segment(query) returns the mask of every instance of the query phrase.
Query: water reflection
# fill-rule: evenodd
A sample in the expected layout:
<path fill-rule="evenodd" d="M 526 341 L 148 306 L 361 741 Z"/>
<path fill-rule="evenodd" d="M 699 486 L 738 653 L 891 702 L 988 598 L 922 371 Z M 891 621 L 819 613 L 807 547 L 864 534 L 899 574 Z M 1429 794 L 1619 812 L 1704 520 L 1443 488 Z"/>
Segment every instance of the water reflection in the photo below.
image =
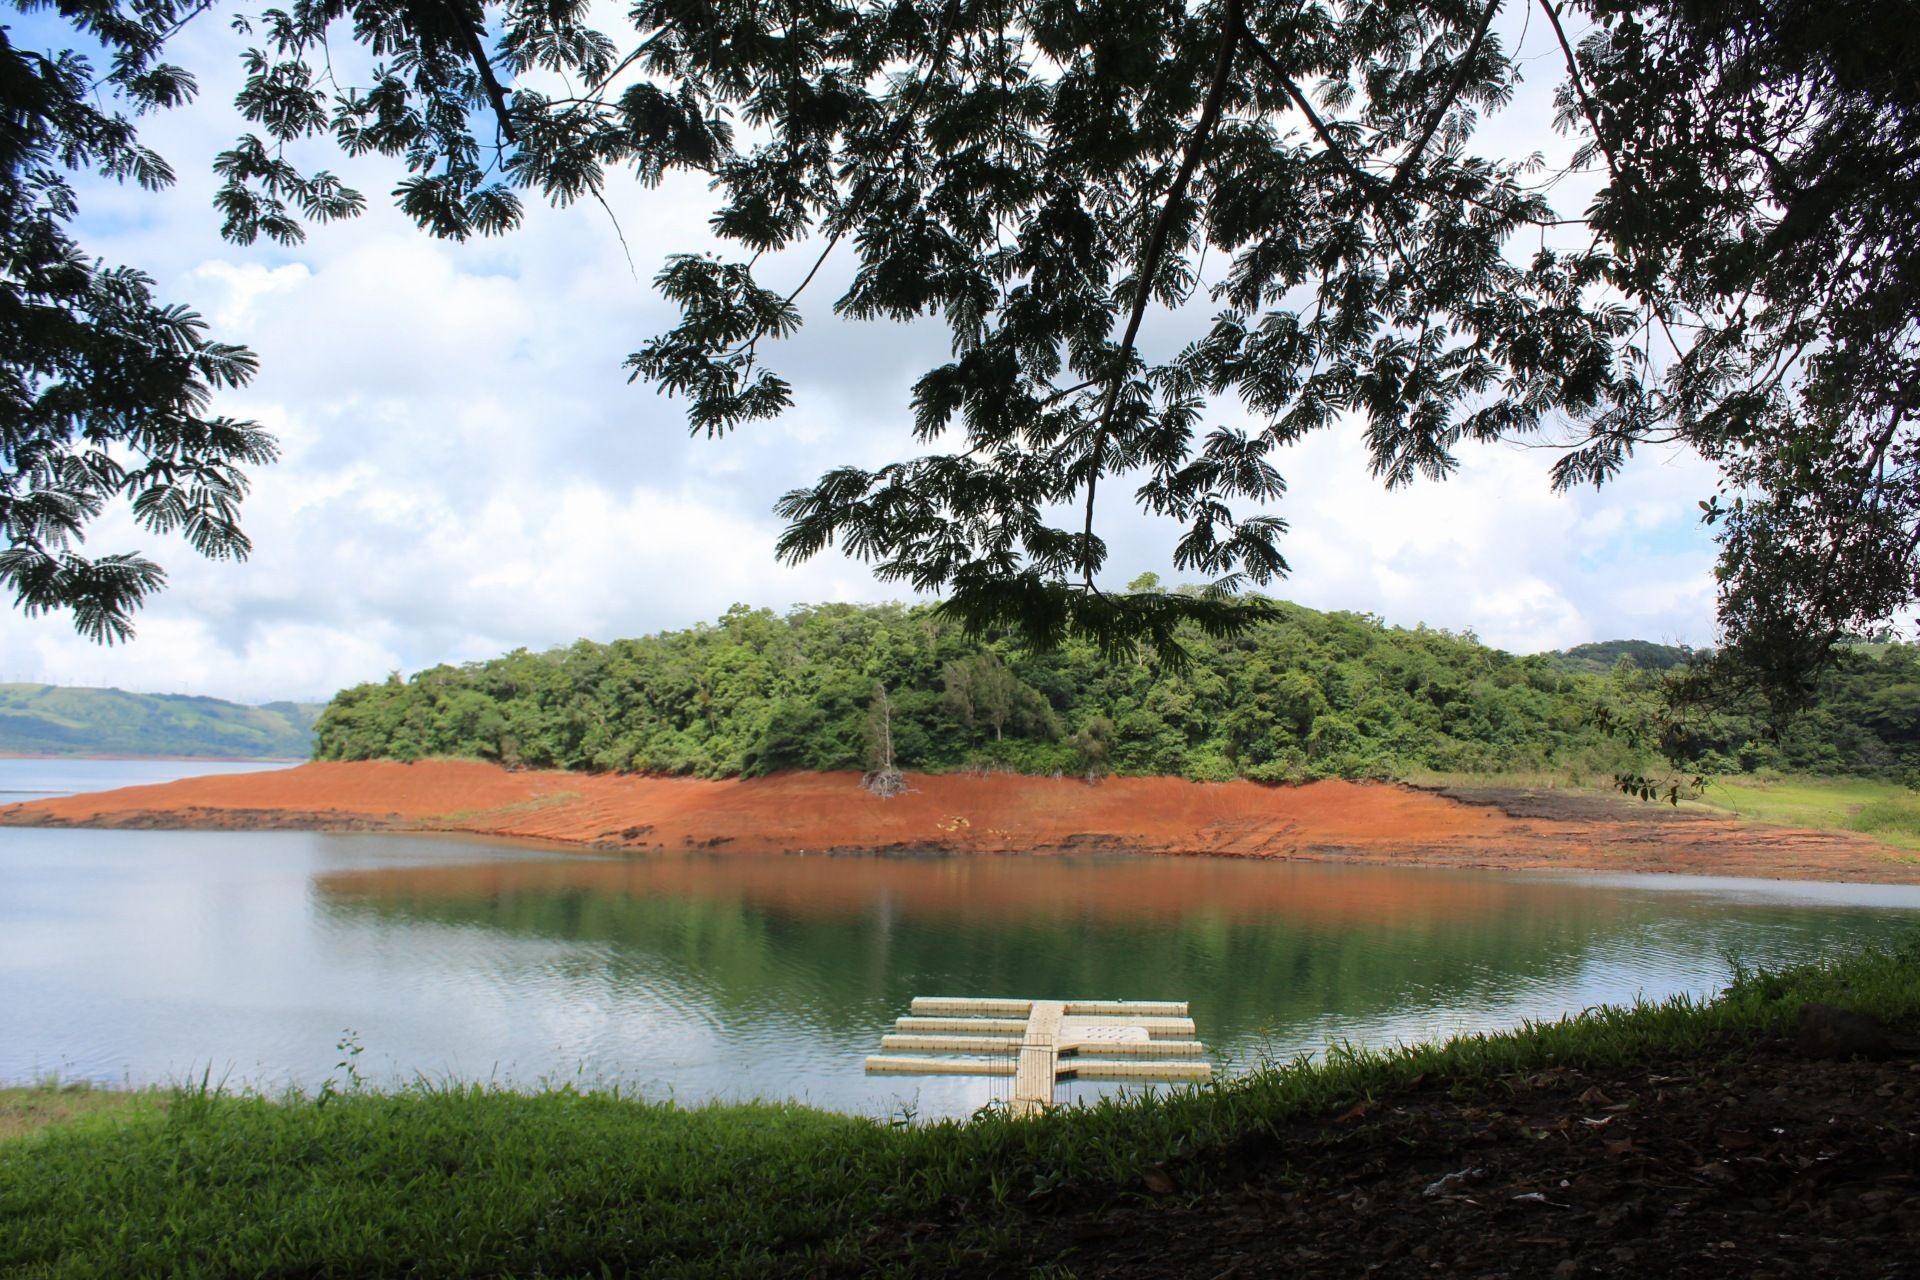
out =
<path fill-rule="evenodd" d="M 679 858 L 445 867 L 322 876 L 315 888 L 337 917 L 437 923 L 589 945 L 603 958 L 578 976 L 596 985 L 588 1003 L 603 1007 L 641 991 L 673 1013 L 696 1010 L 746 1058 L 778 1057 L 781 1044 L 831 1045 L 833 1054 L 859 1055 L 913 995 L 945 992 L 1189 1000 L 1203 1033 L 1227 1066 L 1316 1050 L 1332 1042 L 1383 1043 L 1560 1014 L 1599 1002 L 1713 989 L 1726 977 L 1728 955 L 1775 963 L 1899 927 L 1887 908 L 1920 907 L 1920 892 L 1848 887 L 1820 906 L 1763 885 L 1705 881 L 1679 895 L 1628 878 L 1602 885 L 1577 880 L 1438 871 L 1192 860 L 964 858 L 926 860 Z M 840 1081 L 808 1079 L 810 1086 L 837 1090 Z"/>
<path fill-rule="evenodd" d="M 11 832 L 0 865 L 0 1079 L 55 1067 L 98 1077 L 165 1078 L 209 1061 L 255 1083 L 317 1085 L 340 1057 L 332 1042 L 350 1027 L 367 1050 L 359 1065 L 387 1084 L 420 1075 L 528 1083 L 574 1077 L 677 1098 L 788 1096 L 869 1113 L 964 1113 L 990 1098 L 999 1081 L 866 1079 L 859 1061 L 914 994 L 1000 994 L 1189 999 L 1203 1035 L 1228 1068 L 1345 1041 L 1379 1043 L 1555 1015 L 1599 1002 L 1711 989 L 1726 977 L 1726 956 L 1772 964 L 1908 929 L 1920 891 L 1872 886 L 1792 886 L 1165 859 L 586 858 L 475 842 L 362 836 Z"/>
<path fill-rule="evenodd" d="M 510 864 L 331 874 L 315 880 L 316 893 L 334 917 L 434 923 L 594 945 L 605 952 L 614 982 L 664 983 L 729 1020 L 787 1016 L 826 1033 L 862 1034 L 914 992 L 1057 992 L 1087 997 L 1188 998 L 1207 1027 L 1227 1029 L 1336 1010 L 1361 1018 L 1400 1006 L 1412 987 L 1474 999 L 1511 985 L 1543 982 L 1621 928 L 1631 908 L 1619 893 L 1568 892 L 1535 882 L 1451 873 L 1191 860 L 956 858 L 930 861 L 712 858 Z"/>

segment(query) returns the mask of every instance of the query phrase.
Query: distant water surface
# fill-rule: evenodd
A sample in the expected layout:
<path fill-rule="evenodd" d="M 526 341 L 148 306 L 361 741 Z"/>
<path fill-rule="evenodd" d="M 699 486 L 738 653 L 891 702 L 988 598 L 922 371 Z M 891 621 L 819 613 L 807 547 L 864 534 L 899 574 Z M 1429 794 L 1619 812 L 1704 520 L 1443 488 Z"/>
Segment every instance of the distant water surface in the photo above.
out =
<path fill-rule="evenodd" d="M 249 761 L 39 758 L 0 757 L 0 804 L 173 781 L 189 777 L 291 768 L 286 761 Z"/>
<path fill-rule="evenodd" d="M 1377 1045 L 1557 1016 L 1599 1003 L 1717 990 L 1731 961 L 1776 965 L 1916 933 L 1920 888 L 1659 877 L 1587 877 L 1193 859 L 611 857 L 522 848 L 503 842 L 368 834 L 134 832 L 0 828 L 0 1082 L 46 1075 L 138 1084 L 213 1076 L 264 1089 L 346 1082 L 342 1061 L 381 1086 L 423 1078 L 528 1085 L 569 1080 L 680 1100 L 787 1096 L 866 1115 L 961 1115 L 1006 1093 L 1005 1081 L 866 1078 L 861 1061 L 915 994 L 1185 999 L 1225 1072 L 1346 1042 Z"/>

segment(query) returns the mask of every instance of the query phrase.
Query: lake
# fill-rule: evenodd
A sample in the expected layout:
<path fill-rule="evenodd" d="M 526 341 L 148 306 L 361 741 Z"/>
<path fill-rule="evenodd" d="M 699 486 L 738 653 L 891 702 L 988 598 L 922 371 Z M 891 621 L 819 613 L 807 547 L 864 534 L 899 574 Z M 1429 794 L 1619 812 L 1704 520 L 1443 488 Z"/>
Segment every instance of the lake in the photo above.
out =
<path fill-rule="evenodd" d="M 1920 888 L 1661 877 L 1560 876 L 1201 859 L 601 856 L 468 839 L 355 834 L 123 832 L 0 829 L 0 1082 L 58 1076 L 134 1084 L 213 1078 L 265 1090 L 346 1082 L 345 1061 L 370 1082 L 487 1081 L 526 1088 L 567 1081 L 683 1100 L 780 1096 L 876 1116 L 964 1114 L 1007 1093 L 1005 1080 L 865 1077 L 861 1061 L 917 993 L 1189 1000 L 1202 1037 L 1227 1072 L 1344 1043 L 1377 1045 L 1556 1016 L 1598 1003 L 1713 991 L 1728 978 L 1730 959 L 1772 965 L 1911 934 L 1920 923 Z M 0 791 L 75 782 L 125 786 L 132 766 L 177 777 L 209 769 L 193 762 L 0 761 Z"/>
<path fill-rule="evenodd" d="M 187 777 L 288 768 L 287 762 L 208 761 L 196 760 L 144 760 L 0 757 L 0 805 L 59 796 L 171 781 Z"/>

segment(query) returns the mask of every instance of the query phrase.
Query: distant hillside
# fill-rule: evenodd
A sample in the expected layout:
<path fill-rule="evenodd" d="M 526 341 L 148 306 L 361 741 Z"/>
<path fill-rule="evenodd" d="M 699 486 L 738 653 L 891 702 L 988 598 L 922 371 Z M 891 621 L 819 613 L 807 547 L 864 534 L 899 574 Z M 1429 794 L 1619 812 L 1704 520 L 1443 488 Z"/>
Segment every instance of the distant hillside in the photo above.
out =
<path fill-rule="evenodd" d="M 74 756 L 96 755 L 303 759 L 312 754 L 314 723 L 324 704 L 277 702 L 255 707 L 208 697 L 127 693 L 122 690 L 0 683 L 0 754 Z"/>
<path fill-rule="evenodd" d="M 1576 674 L 1607 674 L 1613 670 L 1621 658 L 1629 658 L 1638 670 L 1658 672 L 1680 666 L 1686 659 L 1689 651 L 1680 647 L 1639 640 L 1613 640 L 1577 645 L 1565 650 L 1548 652 L 1540 655 L 1557 669 Z"/>
<path fill-rule="evenodd" d="M 1191 663 L 1178 671 L 1143 651 L 1117 663 L 1078 638 L 1038 653 L 1003 635 L 977 640 L 927 606 L 804 605 L 784 615 L 737 606 L 712 625 L 432 669 L 339 692 L 318 721 L 315 757 L 336 760 L 472 757 L 521 766 L 727 777 L 791 770 L 862 769 L 890 743 L 894 764 L 919 770 L 1008 769 L 1024 773 L 1178 775 L 1206 781 L 1242 777 L 1263 781 L 1550 769 L 1597 780 L 1654 767 L 1653 745 L 1600 727 L 1647 721 L 1679 649 L 1631 640 L 1582 646 L 1560 654 L 1516 657 L 1442 630 L 1391 627 L 1369 615 L 1321 612 L 1276 601 L 1274 619 L 1228 640 L 1183 632 Z M 1691 727 L 1676 748 L 1706 773 L 1769 769 L 1889 777 L 1920 771 L 1920 646 L 1890 645 L 1828 673 L 1813 709 L 1776 736 L 1763 719 L 1764 706 L 1735 708 Z"/>
<path fill-rule="evenodd" d="M 501 658 L 343 690 L 320 717 L 315 755 L 322 759 L 474 757 L 516 765 L 726 777 L 789 770 L 859 769 L 874 762 L 876 688 L 886 688 L 887 725 L 896 764 L 925 771 L 994 767 L 1028 773 L 1178 775 L 1204 780 L 1390 776 L 1423 769 L 1470 772 L 1567 766 L 1600 776 L 1639 768 L 1639 754 L 1596 728 L 1593 713 L 1611 678 L 1563 673 L 1541 657 L 1516 658 L 1440 630 L 1390 628 L 1376 618 L 1277 604 L 1274 620 L 1230 641 L 1186 634 L 1192 665 L 1175 671 L 1144 653 L 1117 663 L 1077 638 L 1049 652 L 1031 652 L 1009 637 L 975 640 L 929 607 L 822 605 L 785 614 L 736 606 L 716 623 L 653 636 Z"/>

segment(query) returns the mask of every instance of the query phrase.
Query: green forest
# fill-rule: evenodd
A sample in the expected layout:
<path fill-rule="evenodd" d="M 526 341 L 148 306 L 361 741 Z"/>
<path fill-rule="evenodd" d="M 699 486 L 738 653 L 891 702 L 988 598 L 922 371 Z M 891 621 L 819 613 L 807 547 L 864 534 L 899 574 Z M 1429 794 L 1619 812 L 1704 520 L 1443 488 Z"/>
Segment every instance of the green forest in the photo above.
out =
<path fill-rule="evenodd" d="M 313 723 L 321 704 L 281 702 L 252 707 L 209 697 L 132 693 L 116 689 L 74 688 L 32 683 L 0 683 L 0 753 L 39 756 L 106 755 L 252 759 L 303 759 L 314 749 Z"/>
<path fill-rule="evenodd" d="M 586 641 L 357 686 L 338 693 L 317 721 L 317 759 L 473 757 L 515 766 L 724 777 L 786 770 L 987 768 L 1051 774 L 1149 774 L 1268 781 L 1551 770 L 1594 782 L 1650 766 L 1650 751 L 1631 735 L 1601 728 L 1645 722 L 1659 701 L 1660 671 L 1685 660 L 1684 650 L 1634 640 L 1519 658 L 1442 629 L 1390 627 L 1378 617 L 1277 604 L 1275 618 L 1228 640 L 1185 634 L 1189 662 L 1175 670 L 1144 647 L 1132 661 L 1108 662 L 1092 645 L 1073 641 L 1033 653 L 1009 639 L 974 641 L 933 606 L 804 605 L 784 615 L 735 605 L 717 623 L 604 644 Z M 1813 708 L 1776 731 L 1760 710 L 1721 712 L 1692 725 L 1681 747 L 1687 765 L 1710 775 L 1775 770 L 1905 780 L 1920 763 L 1920 652 L 1908 644 L 1859 646 L 1825 678 Z M 894 760 L 876 758 L 889 739 Z"/>

